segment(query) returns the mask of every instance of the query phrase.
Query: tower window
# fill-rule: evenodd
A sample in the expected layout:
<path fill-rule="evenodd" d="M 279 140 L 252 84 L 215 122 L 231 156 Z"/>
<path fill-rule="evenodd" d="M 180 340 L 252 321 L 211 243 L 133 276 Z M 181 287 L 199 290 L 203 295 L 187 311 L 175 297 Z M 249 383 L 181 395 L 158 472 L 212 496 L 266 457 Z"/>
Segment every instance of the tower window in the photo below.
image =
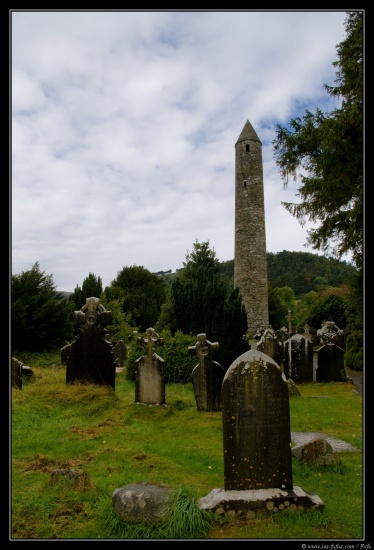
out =
<path fill-rule="evenodd" d="M 248 181 L 244 180 L 243 185 L 245 188 L 247 186 L 247 182 Z"/>
<path fill-rule="evenodd" d="M 246 144 L 246 152 L 250 152 L 250 145 L 248 144 Z"/>

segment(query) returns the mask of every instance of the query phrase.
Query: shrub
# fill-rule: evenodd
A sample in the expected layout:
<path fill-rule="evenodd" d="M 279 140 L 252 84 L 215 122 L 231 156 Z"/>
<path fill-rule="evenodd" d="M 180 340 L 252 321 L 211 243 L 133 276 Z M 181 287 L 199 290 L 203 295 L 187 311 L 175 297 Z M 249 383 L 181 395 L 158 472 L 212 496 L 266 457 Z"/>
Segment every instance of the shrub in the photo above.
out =
<path fill-rule="evenodd" d="M 363 371 L 363 335 L 362 331 L 353 331 L 347 336 L 346 343 L 346 352 L 344 356 L 345 362 L 345 366 L 350 369 L 359 371 Z"/>
<path fill-rule="evenodd" d="M 153 351 L 165 361 L 165 383 L 187 383 L 191 382 L 191 372 L 198 362 L 198 358 L 194 355 L 189 355 L 188 347 L 196 344 L 196 338 L 190 335 L 186 335 L 178 330 L 173 337 L 169 330 L 165 330 L 160 333 L 163 343 Z M 147 352 L 146 351 L 136 339 L 131 346 L 128 353 L 127 366 L 127 378 L 131 380 L 135 380 L 136 364 L 136 360 Z"/>

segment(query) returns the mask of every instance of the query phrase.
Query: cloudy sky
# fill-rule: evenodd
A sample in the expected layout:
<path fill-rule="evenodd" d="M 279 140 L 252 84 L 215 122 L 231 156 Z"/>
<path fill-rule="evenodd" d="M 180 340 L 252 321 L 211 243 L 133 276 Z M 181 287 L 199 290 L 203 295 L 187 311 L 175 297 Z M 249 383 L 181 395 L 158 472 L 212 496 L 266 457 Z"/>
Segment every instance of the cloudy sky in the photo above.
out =
<path fill-rule="evenodd" d="M 208 241 L 220 262 L 234 259 L 234 221 L 235 143 L 248 119 L 263 143 L 264 190 L 267 252 L 286 251 L 319 252 L 305 247 L 306 231 L 283 207 L 281 201 L 297 202 L 297 183 L 291 182 L 285 190 L 273 157 L 273 142 L 276 124 L 286 125 L 290 119 L 318 107 L 328 112 L 336 106 L 323 88 L 324 83 L 333 85 L 337 74 L 332 64 L 337 58 L 336 46 L 345 38 L 345 11 L 170 11 L 61 11 L 14 10 L 10 12 L 12 97 L 11 222 L 12 274 L 20 274 L 38 262 L 42 271 L 52 275 L 58 291 L 73 291 L 91 273 L 101 277 L 104 287 L 110 284 L 124 266 L 143 266 L 152 272 L 180 269 L 194 243 Z"/>

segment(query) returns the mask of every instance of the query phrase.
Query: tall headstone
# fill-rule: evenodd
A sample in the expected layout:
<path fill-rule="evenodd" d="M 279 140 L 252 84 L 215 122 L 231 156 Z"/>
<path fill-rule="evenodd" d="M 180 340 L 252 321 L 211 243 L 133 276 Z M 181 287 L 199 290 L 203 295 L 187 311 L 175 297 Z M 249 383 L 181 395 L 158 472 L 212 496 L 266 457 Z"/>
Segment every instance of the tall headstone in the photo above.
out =
<path fill-rule="evenodd" d="M 284 365 L 284 372 L 286 377 L 292 379 L 297 385 L 305 382 L 313 382 L 313 345 L 310 340 L 299 334 L 295 334 L 285 342 Z"/>
<path fill-rule="evenodd" d="M 120 340 L 114 345 L 113 349 L 114 359 L 115 359 L 116 367 L 123 367 L 125 360 L 126 362 L 127 354 L 127 348 L 123 341 L 124 340 Z"/>
<path fill-rule="evenodd" d="M 74 323 L 77 339 L 73 342 L 61 349 L 62 362 L 66 365 L 66 383 L 73 383 L 76 381 L 93 384 L 108 386 L 115 390 L 115 364 L 112 345 L 107 339 L 107 329 L 104 327 L 112 323 L 112 314 L 101 305 L 99 298 L 94 297 L 86 298 L 86 304 L 78 311 L 74 311 Z"/>
<path fill-rule="evenodd" d="M 278 337 L 275 332 L 270 325 L 264 330 L 258 343 L 256 349 L 267 355 L 273 359 L 282 370 L 283 364 L 283 340 Z"/>
<path fill-rule="evenodd" d="M 316 381 L 320 382 L 346 381 L 346 376 L 344 364 L 344 350 L 338 346 L 332 343 L 328 343 L 317 350 L 317 358 Z"/>
<path fill-rule="evenodd" d="M 277 352 L 273 358 L 281 368 L 282 372 L 284 372 L 284 364 L 285 344 L 290 335 L 287 328 L 284 325 L 282 328 L 275 331 L 274 334 L 276 340 L 278 344 L 276 348 Z"/>
<path fill-rule="evenodd" d="M 266 244 L 264 198 L 263 177 L 262 144 L 248 119 L 235 145 L 235 241 L 234 264 L 234 285 L 239 288 L 243 303 L 246 309 L 248 325 L 248 335 L 250 339 L 256 334 L 259 328 L 268 326 L 269 321 L 268 302 L 268 284 Z"/>
<path fill-rule="evenodd" d="M 254 490 L 276 488 L 283 490 L 293 489 L 292 474 L 291 436 L 290 425 L 289 394 L 287 382 L 283 379 L 280 368 L 272 358 L 257 350 L 250 350 L 237 358 L 232 364 L 225 375 L 222 388 L 222 403 L 224 458 L 224 490 Z"/>
<path fill-rule="evenodd" d="M 317 336 L 321 344 L 326 344 L 331 343 L 336 345 L 344 349 L 344 331 L 337 326 L 334 321 L 323 321 L 321 329 L 317 329 Z"/>
<path fill-rule="evenodd" d="M 165 405 L 165 387 L 164 364 L 164 360 L 154 352 L 154 348 L 158 345 L 162 344 L 162 340 L 153 328 L 147 328 L 145 336 L 138 335 L 135 330 L 132 336 L 137 339 L 140 344 L 144 346 L 147 351 L 146 355 L 142 356 L 136 361 L 135 384 L 135 402 L 140 403 L 156 405 Z"/>
<path fill-rule="evenodd" d="M 212 354 L 219 348 L 218 342 L 212 343 L 206 338 L 206 333 L 197 334 L 197 343 L 193 346 L 189 346 L 188 350 L 190 354 L 196 354 L 199 360 L 199 364 L 195 366 L 192 372 L 192 380 L 197 408 L 200 411 L 205 411 L 210 412 L 221 411 L 221 394 L 222 384 L 225 372 L 223 367 L 219 363 L 212 360 Z"/>
<path fill-rule="evenodd" d="M 287 380 L 274 360 L 260 351 L 252 349 L 237 358 L 226 372 L 223 382 L 222 391 L 223 444 L 224 452 L 224 488 L 213 489 L 208 495 L 197 500 L 200 508 L 230 518 L 253 518 L 257 516 L 274 514 L 285 510 L 301 512 L 308 508 L 323 509 L 325 505 L 316 494 L 308 494 L 299 487 L 293 486 L 289 399 L 289 390 Z"/>

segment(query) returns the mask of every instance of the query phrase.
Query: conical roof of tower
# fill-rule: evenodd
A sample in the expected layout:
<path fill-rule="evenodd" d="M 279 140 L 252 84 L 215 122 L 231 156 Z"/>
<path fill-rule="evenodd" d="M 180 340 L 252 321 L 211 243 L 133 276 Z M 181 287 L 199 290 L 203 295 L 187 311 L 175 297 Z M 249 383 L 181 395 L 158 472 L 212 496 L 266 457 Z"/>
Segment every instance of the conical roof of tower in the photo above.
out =
<path fill-rule="evenodd" d="M 247 120 L 239 137 L 236 143 L 236 144 L 242 141 L 252 140 L 253 141 L 257 141 L 261 142 L 256 133 L 254 129 L 250 123 L 249 120 Z"/>

